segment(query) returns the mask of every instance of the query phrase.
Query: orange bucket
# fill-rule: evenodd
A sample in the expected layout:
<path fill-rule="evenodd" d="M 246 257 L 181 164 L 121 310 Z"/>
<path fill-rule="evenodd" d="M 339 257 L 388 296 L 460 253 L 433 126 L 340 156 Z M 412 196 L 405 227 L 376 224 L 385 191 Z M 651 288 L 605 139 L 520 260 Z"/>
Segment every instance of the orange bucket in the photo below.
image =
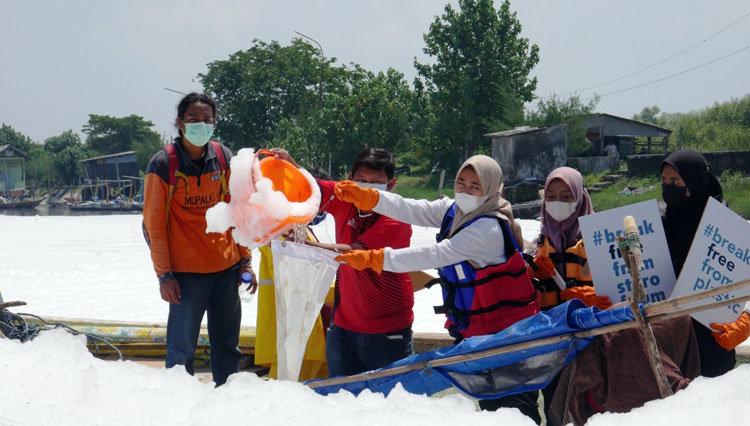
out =
<path fill-rule="evenodd" d="M 262 176 L 271 180 L 273 190 L 282 192 L 290 203 L 303 203 L 307 201 L 313 193 L 311 184 L 302 172 L 289 162 L 275 157 L 275 154 L 271 150 L 260 149 L 255 156 L 263 155 L 267 156 L 259 161 L 259 166 Z M 309 215 L 301 217 L 289 216 L 270 232 L 274 233 L 283 228 L 290 228 L 295 225 L 311 222 L 314 215 Z"/>

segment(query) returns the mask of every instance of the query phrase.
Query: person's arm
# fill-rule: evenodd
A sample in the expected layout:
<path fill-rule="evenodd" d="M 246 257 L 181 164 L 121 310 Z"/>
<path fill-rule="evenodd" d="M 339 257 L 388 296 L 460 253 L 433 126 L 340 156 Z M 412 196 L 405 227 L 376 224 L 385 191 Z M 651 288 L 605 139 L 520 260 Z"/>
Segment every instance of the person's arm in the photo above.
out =
<path fill-rule="evenodd" d="M 150 250 L 152 261 L 160 286 L 160 292 L 162 299 L 170 303 L 178 304 L 181 294 L 179 286 L 173 274 L 170 258 L 170 252 L 168 240 L 166 210 L 167 202 L 168 184 L 160 175 L 158 168 L 168 167 L 168 164 L 156 164 L 163 162 L 158 153 L 150 162 L 144 182 L 143 228 Z"/>
<path fill-rule="evenodd" d="M 442 267 L 468 260 L 474 262 L 480 266 L 504 263 L 507 259 L 504 252 L 504 238 L 497 219 L 483 218 L 475 222 L 452 237 L 435 244 L 419 247 L 411 247 L 399 249 L 386 248 L 384 255 L 384 261 L 383 270 L 395 272 L 405 272 Z"/>
<path fill-rule="evenodd" d="M 334 211 L 341 202 L 337 200 L 334 194 L 334 190 L 336 183 L 335 181 L 332 181 L 315 178 L 320 190 L 321 194 L 321 199 L 319 208 L 319 212 L 324 211 L 331 214 L 335 215 Z"/>
<path fill-rule="evenodd" d="M 336 198 L 343 202 L 352 204 L 362 210 L 373 211 L 382 215 L 394 218 L 400 222 L 423 226 L 439 227 L 445 213 L 453 202 L 449 199 L 441 199 L 433 201 L 406 199 L 397 194 L 372 188 L 362 187 L 351 181 L 341 181 L 335 184 L 334 191 Z"/>
<path fill-rule="evenodd" d="M 440 227 L 445 213 L 453 202 L 451 199 L 445 198 L 432 201 L 411 199 L 402 197 L 397 194 L 385 191 L 379 191 L 379 195 L 378 202 L 373 211 L 382 215 L 390 217 L 401 222 L 419 226 L 436 227 Z"/>
<path fill-rule="evenodd" d="M 324 243 L 310 240 L 306 240 L 304 243 L 308 245 L 329 250 L 338 253 L 342 253 L 351 250 L 359 250 L 364 248 L 356 242 L 350 245 L 346 244 Z"/>

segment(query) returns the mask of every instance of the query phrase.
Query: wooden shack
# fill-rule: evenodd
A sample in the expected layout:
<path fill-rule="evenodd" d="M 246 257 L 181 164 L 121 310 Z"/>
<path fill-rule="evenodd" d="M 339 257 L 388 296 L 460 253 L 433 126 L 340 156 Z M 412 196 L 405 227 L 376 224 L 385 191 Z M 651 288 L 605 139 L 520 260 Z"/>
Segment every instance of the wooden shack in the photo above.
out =
<path fill-rule="evenodd" d="M 9 198 L 15 198 L 21 195 L 26 188 L 25 162 L 31 158 L 25 153 L 12 145 L 7 144 L 0 146 L 0 195 Z"/>

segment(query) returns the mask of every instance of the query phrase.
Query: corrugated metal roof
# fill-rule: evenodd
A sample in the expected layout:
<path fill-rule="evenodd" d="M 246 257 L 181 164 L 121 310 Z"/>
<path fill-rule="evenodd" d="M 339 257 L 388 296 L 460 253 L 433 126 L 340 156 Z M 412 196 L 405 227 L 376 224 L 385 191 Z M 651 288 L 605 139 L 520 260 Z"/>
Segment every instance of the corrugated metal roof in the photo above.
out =
<path fill-rule="evenodd" d="M 103 159 L 128 155 L 135 154 L 135 151 L 125 151 L 127 152 L 123 152 L 112 154 L 106 155 L 90 158 L 83 160 L 82 161 L 82 162 L 86 162 Z"/>
<path fill-rule="evenodd" d="M 588 115 L 581 127 L 585 128 L 601 126 L 605 126 L 605 136 L 653 136 L 668 137 L 672 132 L 671 130 L 643 122 L 613 115 L 604 113 L 594 113 Z M 612 131 L 608 131 L 607 127 L 612 128 Z"/>
<path fill-rule="evenodd" d="M 546 129 L 548 127 L 535 127 L 523 126 L 521 127 L 517 127 L 511 130 L 504 131 L 486 134 L 483 136 L 490 137 L 498 137 L 511 136 L 519 134 L 528 133 L 539 131 Z"/>
<path fill-rule="evenodd" d="M 9 144 L 5 144 L 5 145 L 0 146 L 0 153 L 2 153 L 7 150 L 9 149 L 16 154 L 20 154 L 18 156 L 25 158 L 26 160 L 30 160 L 30 157 L 25 153 L 19 149 L 14 146 Z M 0 157 L 6 157 L 7 152 L 6 154 L 4 154 L 0 155 Z"/>

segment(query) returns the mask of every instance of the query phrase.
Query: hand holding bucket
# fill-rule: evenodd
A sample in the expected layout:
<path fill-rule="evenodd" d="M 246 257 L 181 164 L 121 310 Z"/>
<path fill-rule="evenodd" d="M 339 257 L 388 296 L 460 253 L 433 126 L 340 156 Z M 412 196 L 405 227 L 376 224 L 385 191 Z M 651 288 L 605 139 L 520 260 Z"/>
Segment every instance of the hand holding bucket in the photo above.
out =
<path fill-rule="evenodd" d="M 275 156 L 275 152 L 268 150 L 260 150 L 256 153 L 250 147 L 240 150 L 231 162 L 230 189 L 232 197 L 229 204 L 221 202 L 206 212 L 207 232 L 224 232 L 230 228 L 236 242 L 249 248 L 259 247 L 298 225 L 310 222 L 317 213 L 320 206 L 320 190 L 314 179 L 306 170 L 297 168 L 289 162 Z"/>

